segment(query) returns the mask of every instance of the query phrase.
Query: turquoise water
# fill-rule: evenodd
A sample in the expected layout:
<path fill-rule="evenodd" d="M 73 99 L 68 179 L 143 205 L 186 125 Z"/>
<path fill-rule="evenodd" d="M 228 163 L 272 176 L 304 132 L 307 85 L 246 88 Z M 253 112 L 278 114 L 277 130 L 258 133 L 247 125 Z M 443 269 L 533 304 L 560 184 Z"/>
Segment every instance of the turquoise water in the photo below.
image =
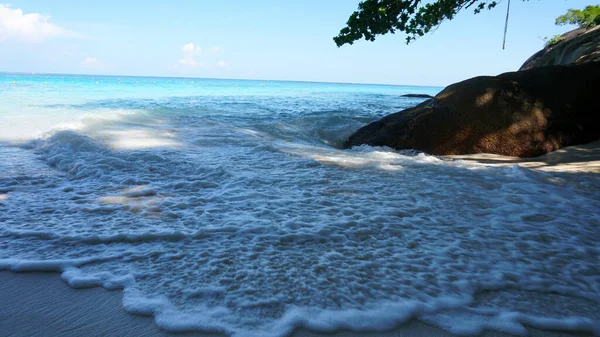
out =
<path fill-rule="evenodd" d="M 430 156 L 422 153 L 364 146 L 343 151 L 342 144 L 354 130 L 387 114 L 416 105 L 423 100 L 399 97 L 406 93 L 436 94 L 442 88 L 349 84 L 202 79 L 0 74 L 0 270 L 27 271 L 57 271 L 71 287 L 101 286 L 124 291 L 124 308 L 132 313 L 153 315 L 159 327 L 173 331 L 197 330 L 220 331 L 236 336 L 283 336 L 299 326 L 321 331 L 350 330 L 385 330 L 414 317 L 459 334 L 476 334 L 486 328 L 523 334 L 527 326 L 599 333 L 600 259 L 599 176 L 539 173 L 517 167 L 499 168 Z"/>
<path fill-rule="evenodd" d="M 123 77 L 64 75 L 30 75 L 0 74 L 3 103 L 2 112 L 7 122 L 2 125 L 0 140 L 23 139 L 30 138 L 32 134 L 40 135 L 60 124 L 71 122 L 85 114 L 92 114 L 101 110 L 108 112 L 174 115 L 190 113 L 210 119 L 219 116 L 226 118 L 247 117 L 269 119 L 274 116 L 284 118 L 306 117 L 327 115 L 328 117 L 339 116 L 341 112 L 363 120 L 393 112 L 422 101 L 398 97 L 405 93 L 438 93 L 442 88 L 425 87 L 294 82 L 205 79 Z M 33 122 L 32 115 L 41 117 Z"/>

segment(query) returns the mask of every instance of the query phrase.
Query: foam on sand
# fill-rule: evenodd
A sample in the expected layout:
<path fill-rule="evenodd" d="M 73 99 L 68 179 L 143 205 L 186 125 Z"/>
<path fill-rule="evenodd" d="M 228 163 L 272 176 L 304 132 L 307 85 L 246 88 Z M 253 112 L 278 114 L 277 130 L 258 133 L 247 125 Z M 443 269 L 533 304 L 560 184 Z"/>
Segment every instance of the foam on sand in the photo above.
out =
<path fill-rule="evenodd" d="M 14 336 L 108 336 L 126 337 L 131 336 L 177 336 L 220 337 L 224 334 L 195 332 L 173 334 L 158 329 L 151 317 L 127 314 L 122 308 L 121 292 L 100 289 L 74 290 L 68 287 L 56 275 L 49 273 L 14 273 L 0 272 L 0 296 L 3 300 L 2 310 L 0 310 L 0 324 L 3 334 Z M 343 337 L 402 337 L 406 336 L 421 337 L 453 337 L 449 333 L 426 324 L 412 320 L 390 331 L 356 333 L 344 332 L 333 334 L 324 334 L 302 329 L 295 330 L 292 337 L 320 337 L 324 336 Z M 529 329 L 529 337 L 572 337 L 576 335 L 556 332 L 545 332 Z M 505 334 L 487 331 L 483 337 L 507 337 Z"/>
<path fill-rule="evenodd" d="M 74 119 L 71 127 L 52 127 L 31 139 L 0 144 L 0 271 L 56 271 L 72 288 L 101 287 L 123 290 L 123 307 L 129 312 L 154 316 L 156 324 L 167 331 L 220 331 L 235 336 L 282 336 L 300 327 L 325 332 L 342 330 L 381 331 L 415 318 L 456 334 L 472 335 L 488 329 L 522 335 L 531 327 L 598 334 L 600 295 L 600 244 L 600 175 L 534 171 L 517 165 L 501 167 L 416 153 L 364 146 L 348 150 L 337 149 L 343 135 L 403 103 L 390 88 L 333 85 L 239 82 L 234 90 L 206 79 L 216 90 L 186 83 L 140 84 L 122 82 L 117 88 L 93 84 L 74 88 L 92 97 L 103 88 L 106 97 L 68 102 L 64 93 L 25 107 L 42 116 L 63 111 Z M 34 85 L 9 87 L 11 98 L 49 95 Z"/>

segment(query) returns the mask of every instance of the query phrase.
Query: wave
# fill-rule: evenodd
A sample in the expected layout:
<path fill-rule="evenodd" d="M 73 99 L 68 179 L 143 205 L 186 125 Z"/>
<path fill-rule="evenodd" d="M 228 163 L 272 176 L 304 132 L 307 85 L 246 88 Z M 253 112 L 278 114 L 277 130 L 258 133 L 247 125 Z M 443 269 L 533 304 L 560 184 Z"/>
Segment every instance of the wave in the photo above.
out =
<path fill-rule="evenodd" d="M 160 327 L 172 331 L 204 330 L 219 331 L 238 336 L 283 336 L 298 326 L 320 331 L 354 330 L 359 331 L 386 330 L 409 319 L 420 319 L 459 334 L 476 334 L 486 328 L 522 335 L 526 326 L 599 334 L 599 281 L 597 277 L 599 216 L 598 177 L 542 174 L 518 168 L 494 168 L 407 151 L 365 146 L 341 151 L 341 144 L 352 131 L 387 112 L 395 111 L 402 103 L 392 96 L 330 93 L 324 97 L 271 95 L 151 99 L 136 103 L 135 99 L 111 100 L 78 107 L 60 106 L 51 109 L 82 109 L 88 114 L 67 128 L 57 127 L 15 149 L 0 153 L 0 165 L 11 165 L 0 177 L 0 233 L 2 257 L 0 269 L 18 271 L 57 271 L 73 287 L 123 288 L 126 311 L 153 316 Z M 111 107 L 131 111 L 102 117 L 102 112 Z"/>

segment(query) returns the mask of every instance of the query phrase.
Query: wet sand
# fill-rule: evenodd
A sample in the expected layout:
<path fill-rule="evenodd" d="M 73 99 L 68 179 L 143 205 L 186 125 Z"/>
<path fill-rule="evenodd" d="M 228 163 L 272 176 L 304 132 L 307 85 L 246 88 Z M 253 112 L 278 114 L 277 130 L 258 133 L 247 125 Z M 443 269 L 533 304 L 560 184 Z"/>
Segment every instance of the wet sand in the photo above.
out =
<path fill-rule="evenodd" d="M 447 158 L 460 159 L 466 161 L 475 162 L 492 166 L 511 166 L 518 165 L 522 167 L 545 172 L 585 173 L 600 173 L 600 141 L 596 141 L 591 143 L 583 145 L 578 145 L 564 148 L 539 157 L 529 158 L 522 158 L 502 156 L 493 154 L 480 154 L 460 155 L 446 156 Z"/>
<path fill-rule="evenodd" d="M 108 291 L 102 288 L 80 289 L 72 289 L 55 273 L 14 273 L 5 271 L 0 273 L 0 336 L 46 336 L 83 336 L 87 337 L 98 336 L 183 336 L 212 337 L 223 336 L 218 334 L 196 333 L 175 334 L 162 331 L 155 325 L 152 317 L 131 315 L 125 312 L 121 305 L 122 291 Z M 299 329 L 291 337 L 373 337 L 377 336 L 388 337 L 428 336 L 435 337 L 454 337 L 451 334 L 432 326 L 413 320 L 389 332 L 358 333 L 354 332 L 320 333 Z M 590 336 L 586 334 L 575 334 L 530 330 L 530 336 L 539 337 L 561 337 Z M 509 335 L 497 332 L 489 331 L 481 335 L 487 337 L 508 337 Z"/>

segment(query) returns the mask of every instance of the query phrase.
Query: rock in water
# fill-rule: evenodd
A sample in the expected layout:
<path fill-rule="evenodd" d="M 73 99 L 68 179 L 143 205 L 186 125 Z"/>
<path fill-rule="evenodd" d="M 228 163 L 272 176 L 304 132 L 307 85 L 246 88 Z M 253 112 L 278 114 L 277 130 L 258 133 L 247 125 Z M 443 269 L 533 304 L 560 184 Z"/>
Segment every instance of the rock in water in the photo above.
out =
<path fill-rule="evenodd" d="M 437 155 L 448 155 L 478 153 L 491 153 L 510 156 L 527 157 L 538 156 L 568 146 L 590 142 L 600 138 L 600 61 L 576 65 L 546 67 L 502 74 L 495 77 L 477 77 L 449 86 L 431 100 L 426 101 L 415 107 L 387 116 L 364 127 L 352 134 L 345 144 L 346 148 L 363 144 L 375 146 L 387 146 L 397 149 L 414 149 Z"/>
<path fill-rule="evenodd" d="M 426 99 L 433 98 L 433 96 L 426 94 L 405 94 L 400 96 L 400 97 L 415 98 L 422 98 Z"/>
<path fill-rule="evenodd" d="M 526 70 L 538 67 L 557 65 L 578 64 L 589 62 L 600 61 L 600 26 L 587 30 L 584 28 L 579 28 L 568 32 L 562 35 L 563 41 L 551 46 L 548 46 L 532 56 L 521 66 L 520 70 Z"/>

